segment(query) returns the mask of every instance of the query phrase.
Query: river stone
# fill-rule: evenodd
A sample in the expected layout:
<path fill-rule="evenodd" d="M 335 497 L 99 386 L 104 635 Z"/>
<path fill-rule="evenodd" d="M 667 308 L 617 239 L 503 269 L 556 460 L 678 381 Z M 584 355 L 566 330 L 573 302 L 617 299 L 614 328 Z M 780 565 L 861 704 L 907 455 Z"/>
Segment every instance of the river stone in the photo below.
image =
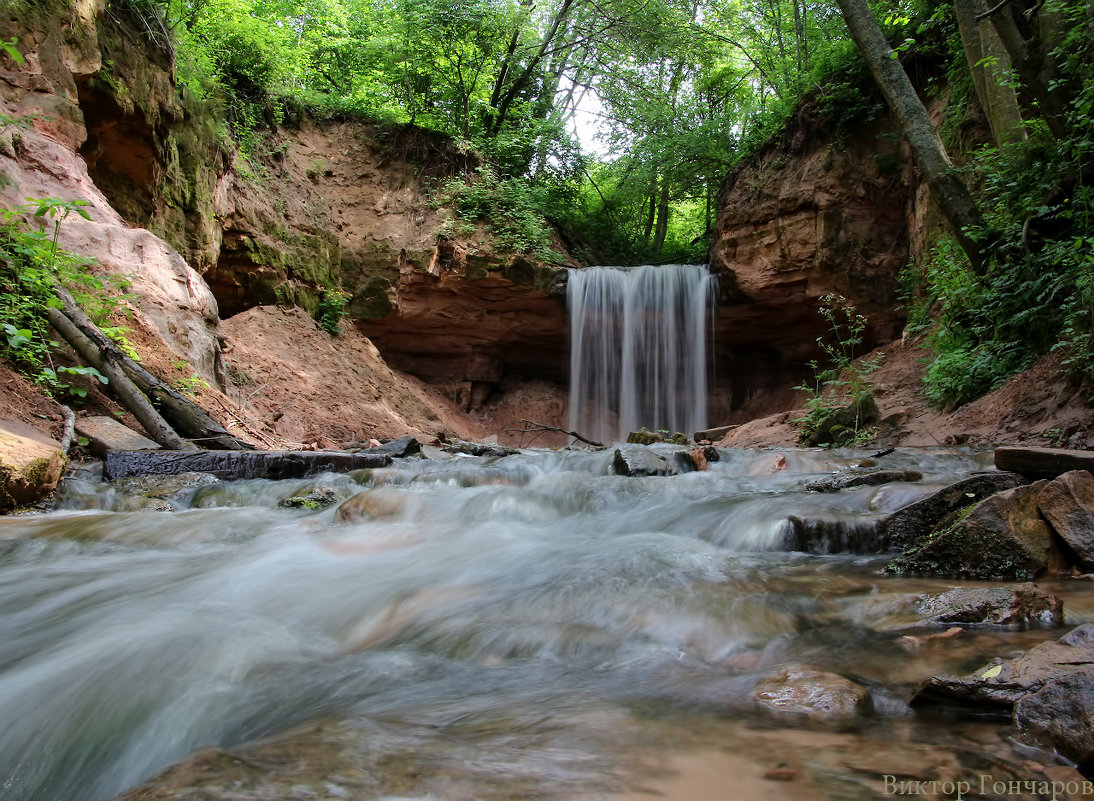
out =
<path fill-rule="evenodd" d="M 383 467 L 391 463 L 391 455 L 380 453 L 353 453 L 322 451 L 152 451 L 113 451 L 108 452 L 104 464 L 104 478 L 110 479 L 134 475 L 192 472 L 208 473 L 225 480 L 262 478 L 271 479 L 296 478 L 323 472 L 344 472 L 365 468 Z"/>
<path fill-rule="evenodd" d="M 1038 588 L 1031 583 L 1007 587 L 957 588 L 941 594 L 922 596 L 916 600 L 915 606 L 918 612 L 927 616 L 931 622 L 942 624 L 999 625 L 1027 626 L 1037 624 L 1049 626 L 1060 625 L 1063 621 L 1063 604 L 1059 598 Z"/>
<path fill-rule="evenodd" d="M 631 477 L 676 475 L 679 470 L 663 456 L 653 452 L 644 446 L 630 444 L 615 450 L 612 463 L 612 471 L 618 475 Z"/>
<path fill-rule="evenodd" d="M 683 472 L 703 471 L 707 470 L 710 462 L 719 461 L 720 457 L 718 450 L 714 446 L 708 445 L 694 448 L 684 451 L 675 452 L 674 456 L 679 467 Z"/>
<path fill-rule="evenodd" d="M 626 438 L 626 442 L 632 444 L 649 445 L 657 443 L 661 443 L 665 441 L 664 436 L 658 432 L 643 430 L 629 432 Z"/>
<path fill-rule="evenodd" d="M 359 493 L 344 501 L 335 512 L 334 522 L 358 522 L 364 520 L 382 519 L 402 516 L 409 510 L 413 509 L 417 499 L 408 492 L 388 487 L 377 487 Z"/>
<path fill-rule="evenodd" d="M 927 680 L 917 691 L 911 702 L 912 706 L 940 706 L 958 709 L 967 709 L 976 713 L 989 712 L 1011 715 L 1013 705 L 1026 695 L 1036 692 L 1049 683 L 1078 672 L 1088 672 L 1094 661 L 1094 623 L 1086 623 L 1056 641 L 1044 642 L 1015 658 L 993 662 L 964 677 L 935 676 Z"/>
<path fill-rule="evenodd" d="M 443 451 L 454 454 L 462 454 L 480 457 L 493 457 L 498 458 L 518 454 L 519 450 L 495 444 L 463 441 L 453 443 L 441 446 Z"/>
<path fill-rule="evenodd" d="M 1055 531 L 1077 555 L 1083 568 L 1094 571 L 1094 475 L 1085 470 L 1075 470 L 1066 473 L 1049 482 L 1042 488 L 1038 501 L 1039 509 Z"/>
<path fill-rule="evenodd" d="M 55 490 L 62 475 L 67 461 L 59 443 L 35 429 L 20 422 L 0 419 L 0 513 L 31 504 L 45 497 Z"/>
<path fill-rule="evenodd" d="M 950 485 L 927 497 L 909 504 L 890 515 L 879 524 L 879 536 L 893 549 L 908 547 L 918 538 L 927 534 L 948 515 L 998 492 L 1019 486 L 1025 482 L 1019 474 L 994 472 L 974 475 Z"/>
<path fill-rule="evenodd" d="M 762 709 L 780 716 L 787 716 L 827 723 L 847 723 L 872 709 L 871 695 L 867 689 L 841 676 L 801 664 L 792 664 L 779 668 L 765 676 L 752 691 L 751 698 Z"/>
<path fill-rule="evenodd" d="M 281 499 L 278 503 L 278 508 L 297 508 L 316 509 L 325 508 L 334 504 L 339 500 L 339 493 L 332 487 L 317 487 L 304 494 L 296 495 Z"/>
<path fill-rule="evenodd" d="M 369 447 L 368 443 L 353 442 L 344 449 L 355 453 L 365 451 L 372 453 L 385 453 L 394 458 L 404 458 L 421 452 L 423 446 L 413 435 L 408 435 L 384 442 L 377 446 Z"/>
<path fill-rule="evenodd" d="M 1077 763 L 1088 775 L 1094 767 L 1094 667 L 1089 666 L 1079 671 L 1045 683 L 1041 689 L 1019 699 L 1014 708 L 1013 721 L 1023 740 L 1053 749 Z"/>
<path fill-rule="evenodd" d="M 958 578 L 1030 580 L 1064 562 L 1048 526 L 1039 513 L 1036 502 L 1045 481 L 997 493 L 980 502 L 949 524 L 945 522 L 917 542 L 901 556 L 891 561 L 886 568 L 888 572 L 903 575 L 929 575 Z"/>
<path fill-rule="evenodd" d="M 209 473 L 185 472 L 171 475 L 151 475 L 131 476 L 110 481 L 112 487 L 120 496 L 113 506 L 114 511 L 122 512 L 143 511 L 172 511 L 175 507 L 175 501 L 181 503 L 189 499 L 198 488 L 219 483 L 219 479 Z"/>
<path fill-rule="evenodd" d="M 914 482 L 922 479 L 922 474 L 916 471 L 892 469 L 868 472 L 844 474 L 838 474 L 807 483 L 804 488 L 808 491 L 832 493 L 848 488 L 860 486 L 874 486 L 897 482 Z"/>

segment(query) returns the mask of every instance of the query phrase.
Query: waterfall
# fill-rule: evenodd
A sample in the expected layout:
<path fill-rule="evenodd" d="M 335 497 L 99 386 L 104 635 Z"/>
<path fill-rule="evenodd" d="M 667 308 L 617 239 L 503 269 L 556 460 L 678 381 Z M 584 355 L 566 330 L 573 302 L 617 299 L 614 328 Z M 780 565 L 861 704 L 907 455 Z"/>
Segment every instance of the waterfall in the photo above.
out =
<path fill-rule="evenodd" d="M 568 308 L 571 322 L 570 429 L 605 442 L 624 438 L 628 432 L 641 428 L 690 433 L 706 426 L 706 319 L 710 296 L 714 284 L 705 265 L 650 265 L 632 268 L 594 267 L 570 271 L 568 285 Z"/>

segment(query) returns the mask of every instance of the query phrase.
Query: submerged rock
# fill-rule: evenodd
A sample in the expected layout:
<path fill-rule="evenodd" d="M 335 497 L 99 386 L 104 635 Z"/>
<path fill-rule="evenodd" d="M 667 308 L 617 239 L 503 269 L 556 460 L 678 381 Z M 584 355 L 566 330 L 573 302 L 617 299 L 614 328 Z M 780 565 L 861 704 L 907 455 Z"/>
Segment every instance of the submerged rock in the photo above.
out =
<path fill-rule="evenodd" d="M 402 516 L 414 508 L 419 501 L 417 497 L 406 491 L 388 487 L 377 487 L 357 494 L 343 502 L 335 512 L 334 522 L 358 522 L 363 520 L 382 519 Z"/>
<path fill-rule="evenodd" d="M 1000 715 L 1010 715 L 1014 704 L 1027 695 L 1037 692 L 1050 683 L 1076 673 L 1088 673 L 1094 663 L 1094 622 L 1081 626 L 1056 641 L 1041 643 L 1018 657 L 998 661 L 964 677 L 935 676 L 926 681 L 917 691 L 911 702 L 913 706 L 938 706 L 967 710 L 977 713 L 994 713 Z"/>
<path fill-rule="evenodd" d="M 761 679 L 750 695 L 759 708 L 779 716 L 786 716 L 826 723 L 848 723 L 872 710 L 871 693 L 864 687 L 841 676 L 801 664 L 792 664 L 779 668 Z"/>
<path fill-rule="evenodd" d="M 879 524 L 879 533 L 890 548 L 905 548 L 928 533 L 947 516 L 995 493 L 1019 486 L 1024 483 L 1022 477 L 1014 473 L 983 473 L 961 480 L 942 489 L 927 497 L 910 504 L 893 513 Z"/>
<path fill-rule="evenodd" d="M 900 482 L 914 482 L 922 479 L 922 474 L 916 471 L 895 469 L 835 475 L 807 483 L 804 488 L 808 491 L 832 493 L 848 488 L 860 486 L 876 486 L 889 483 Z"/>
<path fill-rule="evenodd" d="M 177 505 L 184 506 L 200 488 L 219 483 L 217 477 L 208 473 L 190 471 L 171 475 L 143 475 L 114 479 L 110 483 L 120 497 L 114 505 L 114 511 L 126 512 L 133 511 L 172 511 Z"/>
<path fill-rule="evenodd" d="M 442 450 L 448 453 L 459 454 L 481 457 L 493 457 L 498 458 L 518 454 L 519 450 L 495 444 L 461 441 L 442 446 Z"/>
<path fill-rule="evenodd" d="M 886 568 L 888 572 L 903 575 L 928 575 L 963 578 L 1030 580 L 1063 563 L 1050 529 L 1038 512 L 1037 499 L 1041 488 L 1047 482 L 1042 482 L 996 493 L 921 538 L 901 556 L 891 561 Z"/>
<path fill-rule="evenodd" d="M 1038 498 L 1038 508 L 1054 530 L 1079 559 L 1081 566 L 1087 570 L 1094 570 L 1094 475 L 1085 470 L 1075 470 L 1066 473 L 1044 485 Z"/>
<path fill-rule="evenodd" d="M 628 477 L 677 475 L 678 469 L 663 456 L 654 452 L 643 446 L 633 444 L 624 446 L 615 450 L 612 463 L 612 469 L 615 474 Z"/>
<path fill-rule="evenodd" d="M 318 509 L 330 506 L 339 501 L 339 494 L 335 489 L 328 487 L 317 487 L 305 494 L 292 496 L 282 499 L 277 503 L 279 508 L 295 508 Z"/>
<path fill-rule="evenodd" d="M 1062 624 L 1063 620 L 1063 605 L 1059 598 L 1038 588 L 1033 583 L 1007 587 L 971 588 L 957 588 L 941 594 L 919 597 L 915 605 L 918 612 L 927 616 L 930 623 L 951 624 L 1027 626 L 1033 624 L 1049 626 Z"/>

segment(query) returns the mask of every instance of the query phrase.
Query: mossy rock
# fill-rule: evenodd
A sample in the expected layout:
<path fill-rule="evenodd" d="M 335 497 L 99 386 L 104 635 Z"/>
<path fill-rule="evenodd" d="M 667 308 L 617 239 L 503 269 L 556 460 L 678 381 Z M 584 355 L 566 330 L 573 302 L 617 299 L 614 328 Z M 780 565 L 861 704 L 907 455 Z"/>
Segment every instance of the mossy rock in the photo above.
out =
<path fill-rule="evenodd" d="M 878 421 L 880 417 L 880 412 L 871 394 L 865 394 L 852 403 L 845 406 L 829 409 L 823 418 L 810 430 L 804 431 L 800 439 L 802 445 L 811 446 L 824 445 L 828 446 L 849 444 L 855 440 L 858 432 L 867 426 Z"/>
<path fill-rule="evenodd" d="M 58 443 L 40 432 L 16 421 L 0 420 L 0 514 L 32 504 L 47 496 L 56 489 L 68 461 Z"/>
<path fill-rule="evenodd" d="M 926 535 L 917 539 L 905 553 L 888 564 L 887 572 L 899 575 L 916 575 L 979 579 L 1032 580 L 1047 572 L 1051 566 L 1064 563 L 1048 526 L 1038 512 L 1037 497 L 1045 481 L 995 494 L 952 514 Z"/>

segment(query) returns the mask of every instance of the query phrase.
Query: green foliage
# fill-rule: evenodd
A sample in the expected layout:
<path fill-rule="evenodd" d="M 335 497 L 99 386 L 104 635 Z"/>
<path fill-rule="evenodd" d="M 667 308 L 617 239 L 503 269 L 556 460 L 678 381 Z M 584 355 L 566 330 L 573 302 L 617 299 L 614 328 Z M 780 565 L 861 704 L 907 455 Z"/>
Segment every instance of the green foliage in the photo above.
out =
<path fill-rule="evenodd" d="M 549 208 L 549 196 L 542 188 L 519 178 L 500 178 L 495 168 L 483 166 L 466 179 L 454 179 L 444 183 L 436 194 L 433 201 L 436 206 L 451 206 L 452 214 L 446 227 L 446 234 L 465 233 L 474 230 L 474 223 L 482 222 L 490 235 L 492 246 L 499 251 L 531 254 L 547 261 L 563 262 L 563 257 L 551 248 L 550 227 L 544 217 Z"/>
<path fill-rule="evenodd" d="M 794 421 L 800 425 L 800 440 L 805 441 L 830 422 L 833 414 L 848 407 L 852 408 L 854 413 L 849 420 L 850 425 L 839 427 L 838 441 L 829 444 L 851 444 L 871 436 L 863 413 L 870 395 L 870 386 L 866 377 L 878 367 L 880 358 L 856 359 L 856 351 L 862 343 L 868 321 L 843 295 L 829 294 L 820 298 L 821 304 L 818 312 L 829 324 L 829 335 L 817 339 L 817 344 L 827 357 L 827 364 L 822 365 L 815 359 L 808 364 L 813 374 L 811 381 L 794 388 L 807 393 L 805 416 Z"/>
<path fill-rule="evenodd" d="M 325 289 L 320 292 L 319 300 L 314 313 L 314 318 L 320 327 L 333 336 L 341 333 L 341 321 L 344 316 L 347 303 L 350 297 L 349 293 L 336 289 Z"/>
<path fill-rule="evenodd" d="M 14 209 L 0 209 L 0 332 L 0 356 L 41 385 L 47 392 L 79 402 L 87 397 L 87 388 L 71 381 L 75 377 L 91 377 L 105 384 L 108 380 L 93 368 L 55 366 L 51 352 L 59 345 L 51 337 L 51 329 L 45 317 L 46 307 L 59 307 L 55 289 L 58 282 L 70 286 L 76 298 L 92 316 L 102 317 L 114 309 L 118 301 L 108 290 L 108 282 L 86 272 L 86 263 L 57 247 L 61 224 L 72 213 L 90 220 L 84 201 L 69 201 L 53 198 L 27 198 L 27 205 Z M 124 340 L 125 328 L 108 328 L 108 335 Z M 52 227 L 34 225 L 52 220 Z"/>

